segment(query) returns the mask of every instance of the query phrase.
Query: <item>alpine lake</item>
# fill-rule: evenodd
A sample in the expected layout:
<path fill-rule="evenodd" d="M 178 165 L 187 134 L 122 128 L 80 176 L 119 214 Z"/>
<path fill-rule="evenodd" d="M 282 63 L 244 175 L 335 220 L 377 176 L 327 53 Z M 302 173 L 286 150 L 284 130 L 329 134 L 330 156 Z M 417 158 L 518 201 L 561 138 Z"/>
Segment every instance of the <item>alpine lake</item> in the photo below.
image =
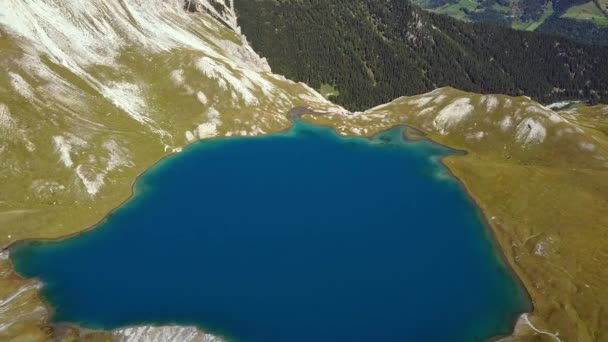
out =
<path fill-rule="evenodd" d="M 172 324 L 193 325 L 234 342 L 387 341 L 456 342 L 481 341 L 510 333 L 517 316 L 530 309 L 527 295 L 503 259 L 483 215 L 461 185 L 440 163 L 441 157 L 455 152 L 425 140 L 403 140 L 403 128 L 394 128 L 371 139 L 339 137 L 334 131 L 297 121 L 289 131 L 262 137 L 216 139 L 198 142 L 158 163 L 135 182 L 133 197 L 110 214 L 93 229 L 59 241 L 32 241 L 19 243 L 10 250 L 15 269 L 24 277 L 40 279 L 44 284 L 42 295 L 52 310 L 53 322 L 72 322 L 92 329 L 109 329 L 141 324 Z"/>

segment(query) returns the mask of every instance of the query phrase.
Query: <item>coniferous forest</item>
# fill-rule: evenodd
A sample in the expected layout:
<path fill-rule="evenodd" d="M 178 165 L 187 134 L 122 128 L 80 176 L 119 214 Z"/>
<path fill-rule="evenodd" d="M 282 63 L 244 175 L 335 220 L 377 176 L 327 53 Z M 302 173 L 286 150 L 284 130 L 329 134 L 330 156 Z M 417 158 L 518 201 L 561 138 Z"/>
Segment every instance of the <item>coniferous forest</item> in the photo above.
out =
<path fill-rule="evenodd" d="M 243 31 L 256 51 L 268 59 L 273 71 L 318 88 L 323 84 L 333 85 L 340 94 L 332 100 L 352 110 L 363 110 L 389 101 L 400 96 L 424 93 L 439 87 L 450 86 L 464 90 L 482 93 L 501 93 L 513 95 L 526 95 L 545 103 L 568 99 L 608 103 L 608 49 L 578 44 L 557 36 L 519 31 L 491 24 L 467 23 L 448 17 L 424 11 L 404 0 L 236 0 L 235 5 Z"/>

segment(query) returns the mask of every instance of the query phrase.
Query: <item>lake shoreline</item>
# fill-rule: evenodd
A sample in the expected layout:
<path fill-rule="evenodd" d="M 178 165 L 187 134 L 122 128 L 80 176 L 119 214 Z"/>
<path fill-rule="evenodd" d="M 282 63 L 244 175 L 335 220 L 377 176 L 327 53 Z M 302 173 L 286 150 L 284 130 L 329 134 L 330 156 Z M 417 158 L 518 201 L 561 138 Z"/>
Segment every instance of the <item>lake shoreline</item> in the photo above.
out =
<path fill-rule="evenodd" d="M 512 277 L 520 285 L 524 285 L 510 263 L 501 247 L 499 239 L 494 229 L 483 208 L 476 197 L 472 194 L 464 182 L 453 173 L 452 169 L 445 163 L 444 159 L 455 154 L 451 154 L 437 159 L 446 172 L 447 170 L 449 176 L 458 182 L 459 186 L 472 201 L 480 218 L 487 229 L 491 232 L 488 237 L 492 244 L 492 248 L 501 262 L 512 273 Z M 123 201 L 96 223 L 78 232 L 64 236 L 50 239 L 27 239 L 14 242 L 8 245 L 3 251 L 9 251 L 17 247 L 21 244 L 36 242 L 36 243 L 53 242 L 64 240 L 77 236 L 97 228 L 102 224 L 117 210 L 138 195 L 136 186 L 139 181 L 147 172 L 166 160 L 174 156 L 184 152 L 174 152 L 165 155 L 148 167 L 135 178 L 131 184 L 131 194 Z M 443 147 L 458 155 L 464 155 L 468 152 L 455 149 L 438 143 L 424 135 L 419 138 L 410 140 L 404 134 L 406 129 L 413 126 L 399 124 L 387 128 L 378 133 L 368 137 L 346 136 L 339 134 L 331 127 L 327 127 L 335 134 L 337 138 L 365 138 L 369 141 L 373 140 L 376 136 L 389 131 L 398 127 L 403 127 L 400 137 L 405 143 L 409 143 L 413 141 L 427 140 L 433 144 Z M 211 142 L 215 140 L 234 139 L 255 139 L 271 135 L 284 134 L 291 132 L 300 116 L 296 116 L 289 127 L 279 131 L 262 135 L 251 137 L 216 137 L 204 140 L 199 140 L 186 145 L 183 149 L 190 148 L 202 142 Z M 47 319 L 47 323 L 52 326 L 67 325 L 78 327 L 78 323 L 72 323 L 52 322 L 50 318 L 53 314 L 54 310 L 50 304 L 43 298 L 41 298 L 49 313 Z M 530 295 L 525 286 L 521 286 L 526 294 L 529 304 L 533 310 L 533 302 Z M 513 319 L 511 326 L 511 334 L 520 315 L 527 312 L 523 311 Z M 489 338 L 488 341 L 495 341 L 509 335 L 502 335 Z M 137 327 L 142 325 L 134 324 L 125 327 Z M 12 261 L 9 256 L 9 261 L 14 269 Z M 324 127 L 321 125 L 312 125 L 316 127 Z M 313 113 L 309 111 L 303 114 L 310 114 Z M 314 113 L 317 115 L 323 115 L 323 113 Z M 423 133 L 418 130 L 415 131 Z"/>
<path fill-rule="evenodd" d="M 486 342 L 491 342 L 502 341 L 514 336 L 516 326 L 522 315 L 527 314 L 533 314 L 535 310 L 535 303 L 533 295 L 528 290 L 533 286 L 525 281 L 504 249 L 503 242 L 498 233 L 498 228 L 494 226 L 489 218 L 488 210 L 484 207 L 479 199 L 471 190 L 464 180 L 457 176 L 451 167 L 446 163 L 445 159 L 452 157 L 463 157 L 471 153 L 464 149 L 458 149 L 438 142 L 431 137 L 420 128 L 410 124 L 398 123 L 399 124 L 389 125 L 381 131 L 372 135 L 358 136 L 370 140 L 374 137 L 384 132 L 389 131 L 397 127 L 404 127 L 402 138 L 405 142 L 414 142 L 423 140 L 427 140 L 434 144 L 445 148 L 455 154 L 442 156 L 438 161 L 444 169 L 448 172 L 448 176 L 454 179 L 465 192 L 475 205 L 486 229 L 497 256 L 512 274 L 512 278 L 516 281 L 523 290 L 526 296 L 529 307 L 529 311 L 523 311 L 512 320 L 511 325 L 511 332 L 507 335 L 500 335 L 489 338 Z M 315 123 L 306 121 L 313 125 L 329 128 L 341 137 L 352 137 L 352 135 L 342 135 L 338 133 L 333 126 Z M 411 128 L 416 136 L 413 140 L 407 134 L 406 128 Z M 311 114 L 321 116 L 325 114 L 310 111 L 299 115 Z"/>

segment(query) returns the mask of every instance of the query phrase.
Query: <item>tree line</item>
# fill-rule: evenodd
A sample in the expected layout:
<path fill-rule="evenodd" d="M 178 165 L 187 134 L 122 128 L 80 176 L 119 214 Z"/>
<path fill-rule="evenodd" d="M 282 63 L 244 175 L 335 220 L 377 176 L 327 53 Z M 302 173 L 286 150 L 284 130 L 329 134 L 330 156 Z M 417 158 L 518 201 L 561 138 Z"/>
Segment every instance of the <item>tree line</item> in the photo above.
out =
<path fill-rule="evenodd" d="M 608 103 L 608 49 L 578 44 L 558 36 L 512 30 L 498 25 L 462 22 L 452 18 L 424 11 L 404 0 L 236 0 L 235 5 L 241 27 L 255 50 L 267 59 L 275 72 L 318 88 L 323 84 L 332 84 L 339 92 L 336 102 L 352 110 L 362 110 L 387 102 L 400 96 L 424 93 L 439 87 L 448 86 L 480 93 L 501 93 L 513 95 L 526 95 L 544 103 L 567 99 L 575 99 Z"/>

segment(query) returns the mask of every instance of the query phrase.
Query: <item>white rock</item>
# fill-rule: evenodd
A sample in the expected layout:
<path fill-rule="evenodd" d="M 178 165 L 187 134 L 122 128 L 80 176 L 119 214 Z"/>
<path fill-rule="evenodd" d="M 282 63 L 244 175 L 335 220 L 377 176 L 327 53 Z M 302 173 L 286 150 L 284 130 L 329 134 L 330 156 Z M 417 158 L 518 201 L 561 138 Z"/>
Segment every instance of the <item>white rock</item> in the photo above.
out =
<path fill-rule="evenodd" d="M 527 118 L 519 122 L 521 123 L 517 126 L 516 135 L 516 140 L 520 143 L 525 145 L 530 144 L 535 144 L 542 143 L 546 136 L 546 128 L 538 121 L 532 118 Z"/>
<path fill-rule="evenodd" d="M 123 166 L 132 166 L 132 164 L 128 157 L 127 151 L 120 147 L 116 141 L 112 140 L 109 140 L 103 143 L 103 147 L 108 151 L 109 155 L 107 165 L 105 170 L 108 172 L 112 171 L 117 168 Z"/>
<path fill-rule="evenodd" d="M 110 101 L 117 107 L 124 111 L 133 119 L 141 123 L 148 123 L 152 121 L 145 114 L 145 102 L 141 94 L 141 90 L 136 85 L 124 82 L 113 82 L 108 85 L 102 87 L 102 95 Z"/>
<path fill-rule="evenodd" d="M 67 137 L 61 136 L 53 136 L 53 142 L 56 150 L 59 155 L 61 161 L 66 168 L 71 168 L 74 164 L 71 157 L 71 152 L 73 147 L 77 146 L 82 147 L 87 145 L 86 141 L 72 135 L 68 135 Z"/>
<path fill-rule="evenodd" d="M 462 121 L 471 114 L 473 113 L 474 107 L 470 103 L 470 98 L 459 98 L 446 106 L 441 110 L 433 122 L 434 127 L 439 130 L 444 135 L 448 129 L 456 125 Z"/>
<path fill-rule="evenodd" d="M 437 109 L 434 107 L 428 107 L 424 109 L 422 109 L 419 113 L 418 111 L 417 116 L 424 116 L 431 113 L 435 111 Z"/>
<path fill-rule="evenodd" d="M 499 104 L 499 101 L 497 97 L 492 95 L 484 95 L 483 97 L 482 95 L 480 102 L 483 104 L 485 104 L 487 112 L 490 113 L 496 110 Z"/>
<path fill-rule="evenodd" d="M 500 127 L 502 131 L 506 131 L 513 125 L 511 116 L 507 115 L 500 121 Z"/>
<path fill-rule="evenodd" d="M 90 170 L 85 170 L 81 164 L 76 167 L 76 175 L 78 176 L 85 187 L 88 194 L 94 196 L 99 192 L 101 188 L 104 184 L 105 173 L 95 173 Z"/>
<path fill-rule="evenodd" d="M 194 327 L 170 326 L 155 327 L 153 326 L 137 326 L 114 330 L 112 334 L 118 342 L 195 342 L 224 342 L 224 340 L 220 338 L 203 332 Z"/>
<path fill-rule="evenodd" d="M 178 70 L 173 70 L 170 74 L 170 78 L 172 82 L 176 85 L 181 86 L 185 84 L 185 77 L 184 70 L 182 69 L 176 69 Z"/>
<path fill-rule="evenodd" d="M 425 96 L 427 97 L 421 97 L 417 99 L 411 100 L 407 103 L 410 105 L 414 105 L 419 108 L 421 108 L 425 106 L 433 100 L 433 97 L 429 96 Z"/>
<path fill-rule="evenodd" d="M 466 138 L 468 139 L 481 140 L 488 135 L 486 132 L 480 131 L 478 132 L 472 133 L 467 135 Z"/>
<path fill-rule="evenodd" d="M 206 95 L 201 91 L 198 91 L 196 94 L 197 98 L 200 103 L 204 105 L 208 104 L 208 99 Z"/>
<path fill-rule="evenodd" d="M 0 130 L 10 131 L 15 129 L 17 125 L 15 120 L 12 116 L 8 106 L 4 105 L 5 104 L 0 103 Z M 6 134 L 8 133 L 4 133 L 2 134 Z"/>
<path fill-rule="evenodd" d="M 13 72 L 9 72 L 9 76 L 10 82 L 15 91 L 28 100 L 33 100 L 35 96 L 31 86 L 24 80 L 22 76 L 18 74 Z"/>
<path fill-rule="evenodd" d="M 210 138 L 217 136 L 217 127 L 215 123 L 209 123 L 204 123 L 199 125 L 197 128 L 198 137 L 201 139 L 205 139 Z"/>
<path fill-rule="evenodd" d="M 595 151 L 596 147 L 596 145 L 592 143 L 588 142 L 580 141 L 579 143 L 578 141 L 578 146 L 581 150 L 588 151 Z"/>
<path fill-rule="evenodd" d="M 192 142 L 196 139 L 194 135 L 191 131 L 187 131 L 185 134 L 186 138 L 188 142 Z"/>

